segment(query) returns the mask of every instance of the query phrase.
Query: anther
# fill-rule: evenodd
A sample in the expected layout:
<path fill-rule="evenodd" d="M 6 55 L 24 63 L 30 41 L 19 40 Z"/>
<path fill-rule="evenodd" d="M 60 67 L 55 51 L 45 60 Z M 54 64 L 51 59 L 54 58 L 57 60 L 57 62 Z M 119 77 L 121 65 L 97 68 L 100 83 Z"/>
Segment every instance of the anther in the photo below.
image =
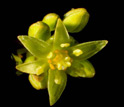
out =
<path fill-rule="evenodd" d="M 59 46 L 63 48 L 65 47 L 69 47 L 71 45 L 68 43 L 64 43 Z"/>
<path fill-rule="evenodd" d="M 62 70 L 62 66 L 59 62 L 57 65 L 58 70 Z"/>
<path fill-rule="evenodd" d="M 67 67 L 70 67 L 71 65 L 71 63 L 70 62 L 66 62 Z"/>
<path fill-rule="evenodd" d="M 49 65 L 52 70 L 56 70 L 55 69 L 54 65 L 51 64 Z"/>
<path fill-rule="evenodd" d="M 54 53 L 50 52 L 47 57 L 48 59 L 52 58 L 53 54 Z"/>
<path fill-rule="evenodd" d="M 67 58 L 66 56 L 64 60 L 66 61 L 70 61 L 71 59 L 71 58 L 67 56 Z"/>
<path fill-rule="evenodd" d="M 84 53 L 83 52 L 83 51 L 79 49 L 75 49 L 73 52 L 73 53 L 75 56 L 79 56 Z"/>

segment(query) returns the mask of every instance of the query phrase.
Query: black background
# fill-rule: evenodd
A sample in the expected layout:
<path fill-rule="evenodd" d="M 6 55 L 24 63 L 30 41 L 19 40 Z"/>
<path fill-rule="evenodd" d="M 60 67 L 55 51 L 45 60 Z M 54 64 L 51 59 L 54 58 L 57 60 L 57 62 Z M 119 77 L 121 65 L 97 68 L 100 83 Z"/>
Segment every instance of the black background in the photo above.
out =
<path fill-rule="evenodd" d="M 105 1 L 83 0 L 79 1 L 75 0 L 77 1 L 72 1 L 68 3 L 63 1 L 58 1 L 54 3 L 46 2 L 48 3 L 38 2 L 35 1 L 31 3 L 20 2 L 8 3 L 8 5 L 5 4 L 3 9 L 7 9 L 2 12 L 2 16 L 4 21 L 3 30 L 4 34 L 2 39 L 4 43 L 1 47 L 2 49 L 2 66 L 4 69 L 0 71 L 5 73 L 1 76 L 2 80 L 1 82 L 4 95 L 3 100 L 7 101 L 10 105 L 16 105 L 16 106 L 20 105 L 24 106 L 26 104 L 29 106 L 33 105 L 38 106 L 45 107 L 49 107 L 49 99 L 47 90 L 42 90 L 38 91 L 32 88 L 32 87 L 28 81 L 28 75 L 16 76 L 15 71 L 15 67 L 14 62 L 10 59 L 11 53 L 15 52 L 15 49 L 18 47 L 17 42 L 17 35 L 27 35 L 28 27 L 33 23 L 37 21 L 42 20 L 43 16 L 49 13 L 53 12 L 59 14 L 62 19 L 64 14 L 72 8 L 77 8 L 82 7 L 86 8 L 90 15 L 90 19 L 86 27 L 79 33 L 72 34 L 72 36 L 80 42 L 85 42 L 95 40 L 108 40 L 109 42 L 107 46 L 100 52 L 91 58 L 89 59 L 92 63 L 96 69 L 96 73 L 95 77 L 90 79 L 82 78 L 73 78 L 68 75 L 68 80 L 66 88 L 61 97 L 58 101 L 53 107 L 68 106 L 76 106 L 76 107 L 80 106 L 93 105 L 91 106 L 111 104 L 114 101 L 110 101 L 110 99 L 115 99 L 115 92 L 113 92 L 115 86 L 114 75 L 114 71 L 110 68 L 114 66 L 110 64 L 113 62 L 112 49 L 112 45 L 114 41 L 113 35 L 115 34 L 115 23 L 116 23 L 114 15 L 116 11 L 116 6 L 118 5 L 111 2 Z"/>

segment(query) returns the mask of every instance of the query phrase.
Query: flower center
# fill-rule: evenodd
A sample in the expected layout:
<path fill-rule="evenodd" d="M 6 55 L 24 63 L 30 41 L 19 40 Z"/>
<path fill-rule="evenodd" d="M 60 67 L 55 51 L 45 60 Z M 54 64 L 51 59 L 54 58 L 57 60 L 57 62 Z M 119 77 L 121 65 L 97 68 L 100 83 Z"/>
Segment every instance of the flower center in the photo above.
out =
<path fill-rule="evenodd" d="M 68 52 L 67 50 L 55 50 L 54 52 L 50 52 L 47 57 L 48 59 L 48 61 L 50 68 L 54 70 L 55 69 L 62 70 L 66 70 L 68 66 L 69 67 L 70 67 L 72 62 L 72 59 L 69 57 Z"/>

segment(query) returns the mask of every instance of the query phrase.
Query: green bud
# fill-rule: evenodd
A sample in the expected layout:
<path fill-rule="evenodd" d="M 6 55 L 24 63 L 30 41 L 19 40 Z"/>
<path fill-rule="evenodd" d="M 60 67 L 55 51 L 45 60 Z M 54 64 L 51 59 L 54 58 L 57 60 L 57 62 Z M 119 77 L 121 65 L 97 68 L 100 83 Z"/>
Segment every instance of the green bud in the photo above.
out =
<path fill-rule="evenodd" d="M 51 31 L 55 30 L 56 24 L 59 17 L 57 14 L 53 13 L 50 13 L 45 16 L 44 17 L 42 21 L 47 24 L 48 24 L 50 28 L 50 32 Z"/>
<path fill-rule="evenodd" d="M 64 19 L 63 22 L 66 27 L 68 31 L 72 33 L 79 32 L 87 25 L 89 18 L 89 14 L 85 8 L 76 8 L 78 9 L 73 9 L 68 12 L 64 15 Z"/>
<path fill-rule="evenodd" d="M 40 82 L 42 79 L 42 77 L 35 75 L 30 74 L 29 77 L 29 81 L 34 88 L 38 90 L 42 89 L 41 88 L 41 84 Z"/>
<path fill-rule="evenodd" d="M 51 35 L 49 26 L 45 23 L 41 21 L 39 21 L 35 23 L 30 26 L 28 32 L 28 36 L 34 37 L 39 39 L 46 40 L 51 36 L 49 35 Z"/>
<path fill-rule="evenodd" d="M 43 74 L 38 76 L 33 74 L 30 74 L 29 77 L 29 81 L 33 87 L 37 90 L 43 89 L 47 88 L 47 73 L 45 73 Z"/>

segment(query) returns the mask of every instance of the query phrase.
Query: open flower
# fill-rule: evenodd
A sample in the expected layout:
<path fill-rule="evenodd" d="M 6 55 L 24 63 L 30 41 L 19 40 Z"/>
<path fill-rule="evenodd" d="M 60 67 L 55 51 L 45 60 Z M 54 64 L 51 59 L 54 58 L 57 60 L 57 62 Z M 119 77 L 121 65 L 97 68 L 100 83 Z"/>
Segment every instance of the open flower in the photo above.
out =
<path fill-rule="evenodd" d="M 61 19 L 58 19 L 54 35 L 49 39 L 51 40 L 43 41 L 43 40 L 28 36 L 18 36 L 18 38 L 27 50 L 32 54 L 29 58 L 29 63 L 27 60 L 25 63 L 17 65 L 16 69 L 22 72 L 30 74 L 29 75 L 29 79 L 33 87 L 37 89 L 41 89 L 48 88 L 48 90 L 50 101 L 50 105 L 53 105 L 60 97 L 62 93 L 65 88 L 67 80 L 67 74 L 68 74 L 74 77 L 93 77 L 95 73 L 94 67 L 92 65 L 87 59 L 94 55 L 95 54 L 103 48 L 104 48 L 107 43 L 107 40 L 102 40 L 87 42 L 79 44 L 73 45 L 72 44 L 72 39 L 69 35 Z M 51 41 L 51 42 L 48 41 L 52 40 Z"/>
<path fill-rule="evenodd" d="M 49 26 L 42 22 L 41 21 L 33 24 L 29 28 L 28 36 L 24 35 L 18 36 L 18 38 L 20 41 L 28 51 L 24 49 L 18 51 L 18 56 L 14 55 L 13 56 L 15 60 L 17 63 L 16 69 L 24 73 L 28 73 L 29 75 L 29 80 L 31 84 L 34 88 L 38 90 L 47 88 L 49 93 L 50 105 L 54 105 L 60 97 L 65 88 L 67 81 L 67 74 L 73 77 L 79 77 L 90 78 L 94 76 L 95 74 L 95 70 L 93 66 L 87 59 L 91 57 L 105 47 L 108 42 L 107 40 L 102 40 L 87 42 L 79 44 L 78 43 L 73 37 L 69 36 L 68 32 L 64 24 L 61 19 L 57 17 L 56 25 L 54 34 L 50 38 L 50 24 Z M 23 62 L 21 59 L 21 55 L 19 54 L 25 53 L 26 51 L 26 60 Z"/>

